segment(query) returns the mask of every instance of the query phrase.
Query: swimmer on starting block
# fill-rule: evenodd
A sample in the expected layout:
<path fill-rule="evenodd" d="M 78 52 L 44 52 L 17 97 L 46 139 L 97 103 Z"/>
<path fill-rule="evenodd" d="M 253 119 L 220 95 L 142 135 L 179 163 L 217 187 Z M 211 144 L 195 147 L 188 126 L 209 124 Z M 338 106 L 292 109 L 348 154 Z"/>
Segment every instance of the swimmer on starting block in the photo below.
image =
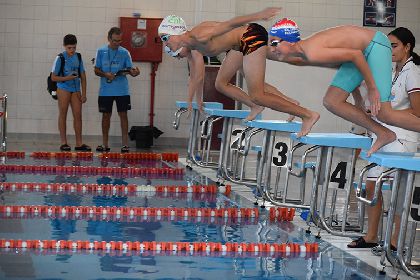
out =
<path fill-rule="evenodd" d="M 203 22 L 188 32 L 185 23 L 179 16 L 166 16 L 159 27 L 159 34 L 166 47 L 170 49 L 169 53 L 173 56 L 188 57 L 191 66 L 201 63 L 202 55 L 213 56 L 223 52 L 229 51 L 219 71 L 216 81 L 216 89 L 229 96 L 247 105 L 252 110 L 246 120 L 252 120 L 266 107 L 302 118 L 302 131 L 298 134 L 306 135 L 319 118 L 319 114 L 299 106 L 290 99 L 280 95 L 273 93 L 273 88 L 264 83 L 268 35 L 265 28 L 255 23 L 245 24 L 252 21 L 267 20 L 279 12 L 281 8 L 268 8 L 260 12 L 249 15 L 237 17 L 224 22 Z M 235 72 L 242 69 L 248 87 L 249 97 L 241 89 L 228 83 Z M 200 73 L 190 69 L 192 73 Z M 190 82 L 194 80 L 190 76 Z M 190 100 L 192 95 L 189 91 Z"/>
<path fill-rule="evenodd" d="M 335 67 L 339 68 L 323 100 L 325 107 L 334 114 L 361 126 L 376 134 L 377 139 L 368 152 L 368 156 L 387 144 L 393 142 L 396 138 L 396 134 L 375 121 L 361 109 L 346 101 L 349 95 L 365 80 L 368 88 L 368 98 L 370 102 L 370 109 L 372 116 L 376 116 L 382 122 L 416 132 L 420 132 L 420 118 L 405 110 L 393 110 L 391 106 L 392 68 L 392 54 L 390 41 L 385 34 L 361 27 L 353 26 L 343 26 L 335 27 L 318 32 L 303 40 L 292 41 L 279 30 L 288 26 L 293 28 L 297 28 L 295 23 L 288 19 L 281 19 L 270 30 L 270 52 L 266 55 L 270 59 L 303 66 L 307 65 L 325 67 Z"/>

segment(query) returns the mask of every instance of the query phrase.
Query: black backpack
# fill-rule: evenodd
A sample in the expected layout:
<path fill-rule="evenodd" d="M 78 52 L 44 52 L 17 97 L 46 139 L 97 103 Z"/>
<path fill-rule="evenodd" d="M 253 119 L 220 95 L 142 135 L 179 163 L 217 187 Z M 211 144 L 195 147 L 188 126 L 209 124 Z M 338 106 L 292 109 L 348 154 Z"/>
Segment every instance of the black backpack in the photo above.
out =
<path fill-rule="evenodd" d="M 47 78 L 47 90 L 53 99 L 57 100 L 57 94 L 56 96 L 57 86 L 57 82 L 56 82 L 51 79 L 52 73 L 51 71 L 50 74 Z M 64 74 L 65 59 L 62 53 L 57 54 L 60 58 L 61 62 L 60 69 L 58 75 L 59 76 L 63 76 Z M 79 67 L 78 72 L 80 78 L 80 65 L 82 60 L 81 55 L 80 53 L 76 53 L 79 61 Z"/>

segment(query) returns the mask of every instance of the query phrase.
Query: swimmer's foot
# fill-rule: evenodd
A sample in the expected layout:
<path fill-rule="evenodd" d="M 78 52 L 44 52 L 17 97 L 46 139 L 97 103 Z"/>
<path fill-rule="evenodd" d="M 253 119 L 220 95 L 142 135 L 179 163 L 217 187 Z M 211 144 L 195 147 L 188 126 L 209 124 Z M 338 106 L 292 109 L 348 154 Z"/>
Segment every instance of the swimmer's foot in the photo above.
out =
<path fill-rule="evenodd" d="M 302 118 L 302 125 L 301 130 L 297 135 L 297 137 L 301 137 L 307 135 L 311 130 L 314 124 L 319 120 L 320 116 L 320 114 L 316 112 L 312 111 L 310 111 L 310 115 L 311 116 Z"/>
<path fill-rule="evenodd" d="M 372 145 L 371 149 L 367 152 L 367 157 L 371 156 L 371 154 L 375 152 L 384 146 L 396 140 L 396 135 L 394 132 L 390 131 L 384 131 L 386 132 L 376 134 L 377 138 L 377 139 L 373 145 Z"/>
<path fill-rule="evenodd" d="M 255 119 L 259 113 L 261 113 L 265 108 L 265 107 L 257 105 L 256 105 L 252 107 L 251 108 L 250 114 L 244 119 L 247 121 L 251 121 Z"/>

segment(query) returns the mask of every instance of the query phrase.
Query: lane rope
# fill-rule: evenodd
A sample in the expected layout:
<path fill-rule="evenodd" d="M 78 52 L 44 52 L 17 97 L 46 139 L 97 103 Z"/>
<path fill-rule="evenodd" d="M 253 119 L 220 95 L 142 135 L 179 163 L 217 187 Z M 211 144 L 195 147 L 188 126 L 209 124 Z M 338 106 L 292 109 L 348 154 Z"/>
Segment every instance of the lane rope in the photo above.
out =
<path fill-rule="evenodd" d="M 110 215 L 83 214 L 77 213 L 67 213 L 67 212 L 60 215 L 50 215 L 47 213 L 0 213 L 0 219 L 22 219 L 20 220 L 29 219 L 53 219 L 74 221 L 77 220 L 91 221 L 108 222 L 124 222 L 128 223 L 145 222 L 181 222 L 198 224 L 196 223 L 211 225 L 236 225 L 234 226 L 243 225 L 254 225 L 258 224 L 259 220 L 258 218 L 250 217 L 239 218 L 227 217 L 223 218 L 219 217 L 203 217 L 199 216 L 195 217 L 187 216 L 189 217 L 169 216 L 136 216 Z"/>
<path fill-rule="evenodd" d="M 150 168 L 128 167 L 107 167 L 85 166 L 73 166 L 29 165 L 5 164 L 0 166 L 0 172 L 41 174 L 58 175 L 77 175 L 94 176 L 98 175 L 105 176 L 120 176 L 135 177 L 147 175 L 156 176 L 165 176 L 176 177 L 184 174 L 184 168 Z"/>
<path fill-rule="evenodd" d="M 318 243 L 306 243 L 302 244 L 294 243 L 246 243 L 228 242 L 224 243 L 216 242 L 184 242 L 134 241 L 129 241 L 125 242 L 121 241 L 93 241 L 71 240 L 26 240 L 0 239 L 0 248 L 19 249 L 33 249 L 44 250 L 53 249 L 60 250 L 67 249 L 75 251 L 77 250 L 102 251 L 118 251 L 127 252 L 131 251 L 144 252 L 148 251 L 161 252 L 204 252 L 208 253 L 213 252 L 220 252 L 253 253 L 258 255 L 263 254 L 274 255 L 277 253 L 318 253 Z"/>
<path fill-rule="evenodd" d="M 197 208 L 153 207 L 142 207 L 90 206 L 64 206 L 32 205 L 0 205 L 0 213 L 8 214 L 15 213 L 37 215 L 44 215 L 49 217 L 64 216 L 71 214 L 77 215 L 92 216 L 96 215 L 104 217 L 122 216 L 137 217 L 141 216 L 148 217 L 148 216 L 155 217 L 209 217 L 232 218 L 258 218 L 260 215 L 258 208 Z M 269 221 L 292 221 L 295 213 L 295 208 L 290 208 L 274 207 L 269 209 Z"/>
<path fill-rule="evenodd" d="M 122 153 L 115 153 L 110 152 L 106 153 L 101 153 L 96 155 L 98 158 L 105 159 L 117 159 L 140 160 L 145 160 L 156 161 L 161 160 L 169 162 L 178 162 L 179 157 L 179 153 L 146 153 L 142 152 Z M 37 159 L 46 159 L 55 158 L 70 159 L 74 158 L 85 159 L 93 158 L 95 155 L 93 152 L 52 152 L 38 151 L 36 152 L 32 152 L 30 156 Z M 5 152 L 0 152 L 0 157 L 17 158 L 24 158 L 26 154 L 25 152 L 15 151 L 9 151 Z"/>
<path fill-rule="evenodd" d="M 29 192 L 60 193 L 94 194 L 117 195 L 130 195 L 135 196 L 139 193 L 143 193 L 148 192 L 153 193 L 195 193 L 212 194 L 221 193 L 227 196 L 229 196 L 231 192 L 231 186 L 229 185 L 224 186 L 208 185 L 195 185 L 165 186 L 139 185 L 132 184 L 126 185 L 96 184 L 91 184 L 81 183 L 77 184 L 67 183 L 48 183 L 26 182 L 0 182 L 0 191 L 14 192 L 21 191 Z"/>

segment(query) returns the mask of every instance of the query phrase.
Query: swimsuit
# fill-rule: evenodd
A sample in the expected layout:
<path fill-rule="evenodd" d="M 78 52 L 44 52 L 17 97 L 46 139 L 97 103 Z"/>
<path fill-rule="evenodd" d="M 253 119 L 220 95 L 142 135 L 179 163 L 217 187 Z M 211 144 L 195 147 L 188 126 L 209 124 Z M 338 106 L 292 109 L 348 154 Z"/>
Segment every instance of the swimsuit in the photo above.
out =
<path fill-rule="evenodd" d="M 376 32 L 374 37 L 363 52 L 365 58 L 371 71 L 377 88 L 380 94 L 380 102 L 388 102 L 390 101 L 392 82 L 392 51 L 390 42 L 387 36 L 381 32 Z M 339 88 L 349 93 L 351 93 L 360 85 L 364 78 L 356 65 L 351 62 L 347 62 L 342 64 L 336 74 L 331 84 L 331 85 Z"/>
<path fill-rule="evenodd" d="M 254 23 L 250 23 L 247 28 L 247 29 L 243 34 L 241 38 L 240 45 L 240 51 L 244 56 L 249 54 L 264 46 L 267 46 L 268 38 L 268 34 L 264 27 L 258 24 Z"/>

